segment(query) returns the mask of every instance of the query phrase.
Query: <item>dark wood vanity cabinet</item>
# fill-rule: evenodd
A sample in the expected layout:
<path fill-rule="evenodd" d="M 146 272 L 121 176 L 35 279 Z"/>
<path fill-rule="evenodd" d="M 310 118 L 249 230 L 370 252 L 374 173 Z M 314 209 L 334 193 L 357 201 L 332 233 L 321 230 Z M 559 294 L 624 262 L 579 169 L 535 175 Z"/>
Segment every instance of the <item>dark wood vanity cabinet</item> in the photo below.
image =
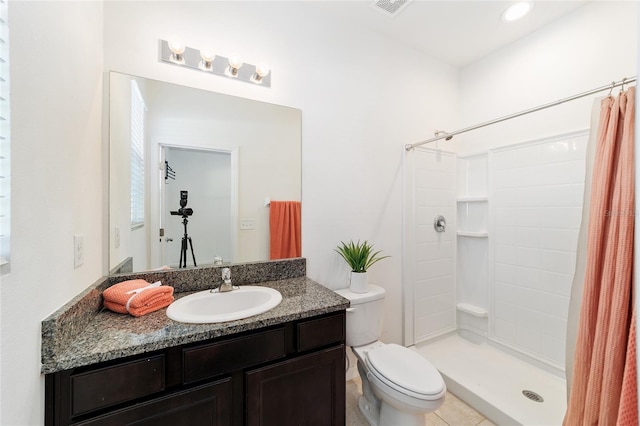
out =
<path fill-rule="evenodd" d="M 246 422 L 247 426 L 272 425 L 337 425 L 344 424 L 345 374 L 344 345 L 278 363 L 250 371 L 246 374 Z"/>
<path fill-rule="evenodd" d="M 155 426 L 244 425 L 278 426 L 297 425 L 345 425 L 345 311 L 333 313 L 207 341 L 195 343 L 46 375 L 45 402 L 45 425 L 100 425 L 151 425 Z"/>

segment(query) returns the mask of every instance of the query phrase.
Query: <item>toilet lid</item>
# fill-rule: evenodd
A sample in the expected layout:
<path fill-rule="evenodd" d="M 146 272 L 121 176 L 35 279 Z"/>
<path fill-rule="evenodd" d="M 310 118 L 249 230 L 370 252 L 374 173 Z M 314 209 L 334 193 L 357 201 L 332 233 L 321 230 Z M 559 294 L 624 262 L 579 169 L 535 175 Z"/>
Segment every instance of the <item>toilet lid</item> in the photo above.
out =
<path fill-rule="evenodd" d="M 427 360 L 414 351 L 396 344 L 388 344 L 372 350 L 367 353 L 367 362 L 371 372 L 388 385 L 402 392 L 404 390 L 409 391 L 416 396 L 426 399 L 431 399 L 442 396 L 446 388 L 443 380 L 437 369 Z"/>

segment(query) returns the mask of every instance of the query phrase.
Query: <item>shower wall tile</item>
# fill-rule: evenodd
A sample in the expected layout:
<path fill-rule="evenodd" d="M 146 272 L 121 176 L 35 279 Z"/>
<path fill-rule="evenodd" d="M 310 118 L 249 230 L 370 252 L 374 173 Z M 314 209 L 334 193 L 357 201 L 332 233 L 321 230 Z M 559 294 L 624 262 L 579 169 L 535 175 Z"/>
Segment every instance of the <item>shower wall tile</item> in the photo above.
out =
<path fill-rule="evenodd" d="M 416 206 L 443 207 L 449 207 L 451 204 L 451 197 L 452 191 L 450 188 L 449 190 L 436 188 L 416 188 L 415 194 L 416 198 Z"/>
<path fill-rule="evenodd" d="M 541 248 L 549 250 L 564 251 L 571 251 L 575 249 L 574 241 L 577 241 L 579 230 L 577 229 L 541 229 L 538 234 L 542 242 Z"/>
<path fill-rule="evenodd" d="M 542 271 L 539 269 L 535 269 L 524 267 L 516 267 L 516 272 L 517 274 L 515 284 L 520 288 L 538 288 L 539 285 L 542 278 Z"/>
<path fill-rule="evenodd" d="M 504 304 L 505 303 L 513 308 L 515 307 L 511 305 L 516 305 L 518 301 L 517 289 L 516 285 L 506 282 L 496 281 L 494 285 L 496 296 L 496 308 L 498 303 Z M 504 319 L 514 318 L 514 316 L 510 316 Z M 502 309 L 506 309 L 503 306 Z M 497 308 L 495 313 L 497 314 Z"/>
<path fill-rule="evenodd" d="M 493 322 L 493 332 L 492 337 L 505 342 L 515 342 L 517 334 L 517 330 L 516 325 L 512 318 L 515 318 L 511 315 L 508 319 L 500 318 L 495 318 Z"/>
<path fill-rule="evenodd" d="M 517 277 L 518 269 L 515 265 L 507 263 L 503 263 L 496 260 L 494 267 L 494 280 L 503 282 L 507 283 L 511 283 L 515 284 Z"/>
<path fill-rule="evenodd" d="M 444 170 L 424 169 L 420 169 L 416 171 L 416 181 L 421 182 L 421 188 L 426 188 L 441 189 L 450 190 L 451 186 L 448 181 L 450 178 L 451 170 Z"/>
<path fill-rule="evenodd" d="M 416 278 L 418 281 L 423 280 L 427 280 L 430 278 L 441 277 L 448 277 L 453 269 L 454 261 L 452 258 L 445 258 L 436 260 L 418 261 L 417 263 Z M 438 252 L 436 253 L 443 257 L 450 252 Z"/>
<path fill-rule="evenodd" d="M 451 240 L 440 241 L 423 243 L 417 243 L 416 246 L 420 255 L 420 261 L 433 261 L 442 260 L 442 253 L 449 253 L 453 251 L 454 247 L 454 242 Z"/>
<path fill-rule="evenodd" d="M 419 284 L 415 290 L 415 296 L 416 300 L 439 296 L 439 294 L 445 294 L 450 292 L 451 283 L 450 277 L 444 276 L 419 281 Z"/>
<path fill-rule="evenodd" d="M 492 151 L 489 164 L 491 200 L 491 214 L 493 225 L 490 231 L 494 258 L 493 281 L 493 297 L 491 335 L 497 340 L 556 366 L 564 367 L 565 337 L 570 290 L 576 259 L 577 238 L 581 222 L 587 134 L 577 136 L 517 145 Z"/>
<path fill-rule="evenodd" d="M 449 292 L 438 294 L 433 296 L 422 299 L 417 300 L 416 305 L 417 311 L 427 313 L 427 317 L 431 312 L 438 312 L 441 306 L 450 305 L 454 304 L 455 302 L 453 295 Z"/>
<path fill-rule="evenodd" d="M 479 155 L 463 157 L 457 164 L 457 194 L 461 196 L 473 197 L 478 196 L 486 197 L 488 191 L 487 180 L 488 156 L 484 153 Z"/>
<path fill-rule="evenodd" d="M 458 231 L 473 231 L 480 232 L 478 231 L 486 232 L 488 228 L 488 217 L 487 202 L 459 202 L 457 206 Z"/>
<path fill-rule="evenodd" d="M 413 272 L 414 282 L 414 341 L 418 342 L 451 329 L 455 326 L 455 238 L 456 220 L 455 197 L 455 158 L 453 154 L 441 153 L 431 150 L 417 149 L 414 158 L 416 171 L 414 176 L 415 230 L 414 248 L 415 268 Z M 441 233 L 436 232 L 433 225 L 434 220 L 437 215 L 443 215 L 447 222 L 446 232 Z"/>
<path fill-rule="evenodd" d="M 562 274 L 548 271 L 541 271 L 541 280 L 539 285 L 539 289 L 546 292 L 560 295 L 564 296 L 569 297 L 571 292 L 571 282 L 566 279 L 566 274 Z"/>
<path fill-rule="evenodd" d="M 456 259 L 457 275 L 457 302 L 470 304 L 480 308 L 488 309 L 488 297 L 487 293 L 488 285 L 488 246 L 486 238 L 459 238 L 457 244 L 457 255 Z M 459 313 L 459 319 L 469 314 Z M 487 330 L 485 325 L 485 335 Z"/>
<path fill-rule="evenodd" d="M 435 311 L 430 314 L 422 316 L 416 316 L 415 321 L 415 331 L 416 339 L 425 340 L 433 336 L 453 329 L 455 322 L 455 310 L 453 304 L 452 305 L 453 309 Z"/>

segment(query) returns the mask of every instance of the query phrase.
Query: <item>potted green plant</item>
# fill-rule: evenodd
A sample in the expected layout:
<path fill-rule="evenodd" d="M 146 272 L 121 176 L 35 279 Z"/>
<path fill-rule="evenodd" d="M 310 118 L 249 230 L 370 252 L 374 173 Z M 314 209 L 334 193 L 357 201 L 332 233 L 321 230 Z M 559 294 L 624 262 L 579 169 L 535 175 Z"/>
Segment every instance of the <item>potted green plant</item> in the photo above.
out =
<path fill-rule="evenodd" d="M 368 291 L 367 284 L 367 271 L 372 265 L 381 260 L 391 256 L 380 256 L 381 251 L 373 251 L 373 245 L 365 241 L 361 243 L 358 239 L 357 243 L 350 241 L 347 243 L 343 242 L 335 249 L 347 263 L 351 269 L 350 290 L 356 293 L 365 293 Z"/>

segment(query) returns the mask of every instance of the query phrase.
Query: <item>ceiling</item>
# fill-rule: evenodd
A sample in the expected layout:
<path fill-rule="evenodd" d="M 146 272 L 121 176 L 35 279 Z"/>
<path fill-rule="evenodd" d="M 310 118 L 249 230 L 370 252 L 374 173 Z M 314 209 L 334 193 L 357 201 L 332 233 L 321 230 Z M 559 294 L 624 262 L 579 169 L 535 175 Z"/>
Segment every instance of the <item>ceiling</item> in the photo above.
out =
<path fill-rule="evenodd" d="M 341 17 L 355 24 L 386 35 L 392 39 L 410 46 L 434 58 L 457 67 L 463 67 L 571 12 L 588 2 L 575 0 L 567 1 L 538 0 L 530 14 L 518 21 L 508 23 L 501 21 L 501 14 L 513 1 L 503 1 L 477 0 L 473 1 L 445 0 L 410 0 L 406 6 L 391 16 L 374 7 L 374 0 L 357 0 L 355 1 L 331 1 L 321 2 L 321 7 L 328 12 Z"/>

